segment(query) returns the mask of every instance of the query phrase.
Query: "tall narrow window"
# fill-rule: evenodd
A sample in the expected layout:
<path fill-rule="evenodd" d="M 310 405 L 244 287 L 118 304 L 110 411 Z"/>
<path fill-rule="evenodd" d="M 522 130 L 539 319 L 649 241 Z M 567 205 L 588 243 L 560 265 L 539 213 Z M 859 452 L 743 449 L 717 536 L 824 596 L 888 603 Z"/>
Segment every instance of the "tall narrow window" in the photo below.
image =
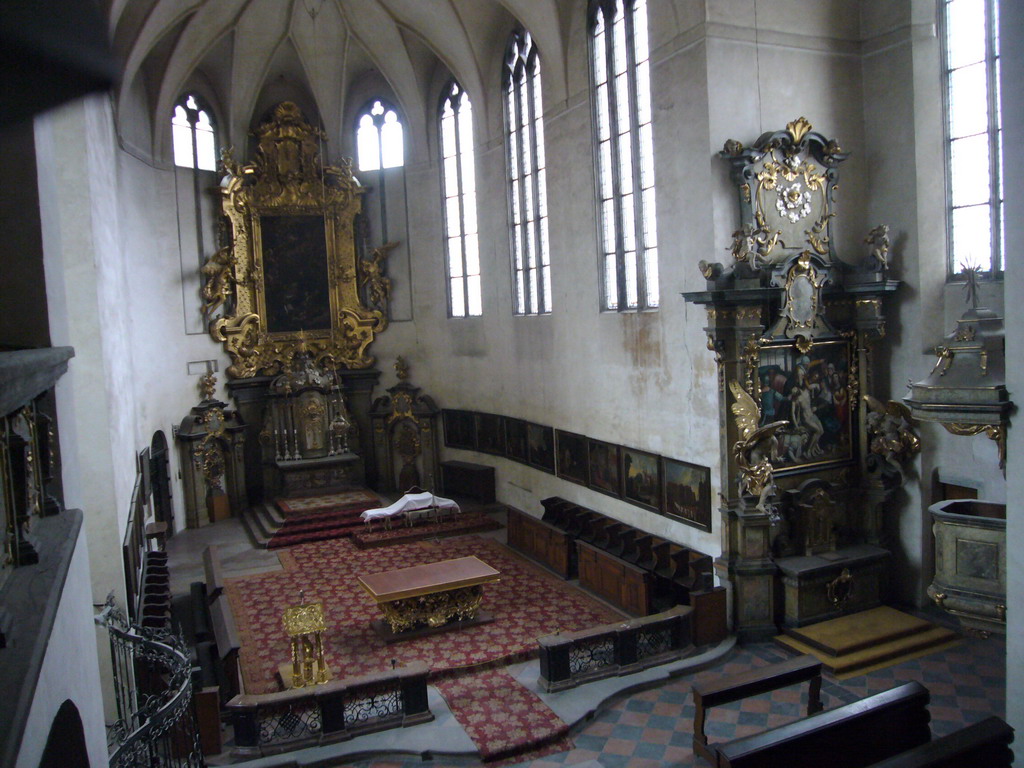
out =
<path fill-rule="evenodd" d="M 590 8 L 591 49 L 593 98 L 597 137 L 597 166 L 604 309 L 621 311 L 653 309 L 659 305 L 658 255 L 655 208 L 655 187 L 646 0 L 592 0 Z"/>
<path fill-rule="evenodd" d="M 469 97 L 456 82 L 452 81 L 444 93 L 440 111 L 440 127 L 442 162 L 442 184 L 444 196 L 448 286 L 450 317 L 478 316 L 482 315 L 481 278 L 477 226 L 472 109 Z"/>
<path fill-rule="evenodd" d="M 948 220 L 950 271 L 956 273 L 966 266 L 979 268 L 982 272 L 994 275 L 1001 273 L 1003 244 L 1001 162 L 1001 127 L 999 103 L 999 0 L 945 0 L 943 11 L 947 120 Z"/>
<path fill-rule="evenodd" d="M 357 137 L 358 170 L 363 171 L 374 171 L 387 168 L 400 167 L 404 164 L 404 137 L 402 124 L 395 109 L 381 100 L 375 100 L 358 118 Z"/>
<path fill-rule="evenodd" d="M 172 118 L 172 139 L 175 165 L 188 168 L 197 168 L 201 170 L 215 171 L 217 167 L 214 127 L 208 111 L 202 108 L 194 95 L 187 95 L 175 106 Z"/>
<path fill-rule="evenodd" d="M 510 209 L 512 266 L 514 275 L 514 312 L 521 315 L 549 313 L 551 309 L 551 285 L 542 98 L 539 55 L 529 34 L 519 30 L 511 36 L 505 59 L 506 133 Z"/>

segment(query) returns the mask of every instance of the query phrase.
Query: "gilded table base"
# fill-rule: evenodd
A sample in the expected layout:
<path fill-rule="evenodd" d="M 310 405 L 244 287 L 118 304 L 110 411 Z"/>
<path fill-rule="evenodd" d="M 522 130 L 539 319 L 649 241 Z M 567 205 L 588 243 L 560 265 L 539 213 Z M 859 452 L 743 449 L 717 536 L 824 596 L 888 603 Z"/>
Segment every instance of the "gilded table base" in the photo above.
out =
<path fill-rule="evenodd" d="M 483 595 L 482 584 L 380 603 L 380 607 L 386 622 L 394 633 L 405 632 L 422 625 L 432 628 L 438 628 L 450 622 L 469 620 L 475 617 L 482 601 Z"/>

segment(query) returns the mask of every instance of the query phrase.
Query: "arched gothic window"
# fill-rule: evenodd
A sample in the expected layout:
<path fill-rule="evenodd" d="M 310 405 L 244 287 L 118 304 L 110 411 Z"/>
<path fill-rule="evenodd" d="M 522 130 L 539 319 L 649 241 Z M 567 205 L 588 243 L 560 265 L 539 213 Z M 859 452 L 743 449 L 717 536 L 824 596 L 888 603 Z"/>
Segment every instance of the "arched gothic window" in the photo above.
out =
<path fill-rule="evenodd" d="M 1003 244 L 1001 162 L 1001 116 L 999 106 L 999 0 L 942 0 L 942 13 L 946 93 L 948 228 L 949 271 L 952 275 L 967 267 L 978 267 L 980 271 L 995 276 L 1003 270 Z"/>
<path fill-rule="evenodd" d="M 172 118 L 172 137 L 174 160 L 176 166 L 211 171 L 217 170 L 217 161 L 215 128 L 208 109 L 203 108 L 201 101 L 193 94 L 187 94 L 175 106 Z"/>
<path fill-rule="evenodd" d="M 604 309 L 622 311 L 654 309 L 659 305 L 658 252 L 656 226 L 653 139 L 650 84 L 647 7 L 646 0 L 591 0 L 589 11 L 592 85 L 597 141 L 598 188 Z"/>
<path fill-rule="evenodd" d="M 357 143 L 358 169 L 363 172 L 404 166 L 404 137 L 402 124 L 396 109 L 382 100 L 376 100 L 359 115 L 357 122 Z"/>
<path fill-rule="evenodd" d="M 521 315 L 549 313 L 551 309 L 551 271 L 548 232 L 548 218 L 540 59 L 529 33 L 519 30 L 512 34 L 506 51 L 504 76 L 505 96 L 505 119 L 511 231 L 510 235 L 514 286 L 514 312 Z"/>
<path fill-rule="evenodd" d="M 445 207 L 444 219 L 446 238 L 447 270 L 450 317 L 478 316 L 482 315 L 481 278 L 477 225 L 472 107 L 468 96 L 453 79 L 445 90 L 439 113 L 442 162 L 442 183 Z"/>

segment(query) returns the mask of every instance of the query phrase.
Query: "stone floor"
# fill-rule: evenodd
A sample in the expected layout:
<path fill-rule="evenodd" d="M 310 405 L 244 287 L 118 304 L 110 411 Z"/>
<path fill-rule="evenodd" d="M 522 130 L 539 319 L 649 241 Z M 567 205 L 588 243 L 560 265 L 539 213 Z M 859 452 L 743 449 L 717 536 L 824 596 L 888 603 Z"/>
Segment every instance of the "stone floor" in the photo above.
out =
<path fill-rule="evenodd" d="M 704 675 L 730 674 L 788 658 L 789 652 L 768 643 L 734 647 L 730 640 L 696 657 L 631 676 L 596 682 L 556 694 L 539 695 L 572 728 L 573 749 L 557 754 L 500 763 L 541 768 L 568 765 L 603 768 L 706 765 L 690 750 L 694 712 L 690 683 Z M 821 692 L 827 710 L 913 679 L 922 682 L 931 692 L 932 732 L 938 737 L 992 714 L 1003 716 L 1005 700 L 1005 639 L 995 636 L 988 639 L 966 637 L 961 645 L 840 682 L 827 675 Z M 359 737 L 347 742 L 246 762 L 251 768 L 278 766 L 357 766 L 361 768 L 409 768 L 426 764 L 433 767 L 483 765 L 475 756 L 473 745 L 434 687 L 430 687 L 430 707 L 436 718 L 432 723 Z M 281 568 L 275 553 L 253 548 L 237 520 L 226 520 L 200 530 L 181 532 L 168 541 L 174 594 L 186 594 L 191 582 L 203 579 L 202 551 L 209 544 L 219 545 L 225 577 L 236 577 Z M 806 700 L 806 686 L 795 686 L 711 710 L 706 730 L 712 741 L 724 741 L 783 724 L 801 716 Z M 535 690 L 539 671 L 536 660 L 509 667 L 518 681 Z M 928 610 L 922 615 L 933 621 L 954 625 L 944 613 Z M 504 540 L 504 530 L 486 534 Z"/>

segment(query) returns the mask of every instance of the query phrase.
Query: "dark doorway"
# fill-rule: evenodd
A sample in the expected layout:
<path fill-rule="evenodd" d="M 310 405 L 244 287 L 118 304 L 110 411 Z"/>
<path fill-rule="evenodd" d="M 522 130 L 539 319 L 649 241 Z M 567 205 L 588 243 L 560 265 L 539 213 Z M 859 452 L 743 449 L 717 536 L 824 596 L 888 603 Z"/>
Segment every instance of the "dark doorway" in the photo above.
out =
<path fill-rule="evenodd" d="M 153 434 L 150 449 L 150 475 L 155 521 L 167 523 L 167 537 L 173 536 L 174 531 L 174 519 L 172 501 L 168 448 L 164 433 L 159 430 Z"/>
<path fill-rule="evenodd" d="M 89 768 L 90 764 L 88 757 L 83 725 L 77 708 L 71 700 L 65 700 L 58 710 L 51 727 L 40 763 L 40 768 Z"/>

